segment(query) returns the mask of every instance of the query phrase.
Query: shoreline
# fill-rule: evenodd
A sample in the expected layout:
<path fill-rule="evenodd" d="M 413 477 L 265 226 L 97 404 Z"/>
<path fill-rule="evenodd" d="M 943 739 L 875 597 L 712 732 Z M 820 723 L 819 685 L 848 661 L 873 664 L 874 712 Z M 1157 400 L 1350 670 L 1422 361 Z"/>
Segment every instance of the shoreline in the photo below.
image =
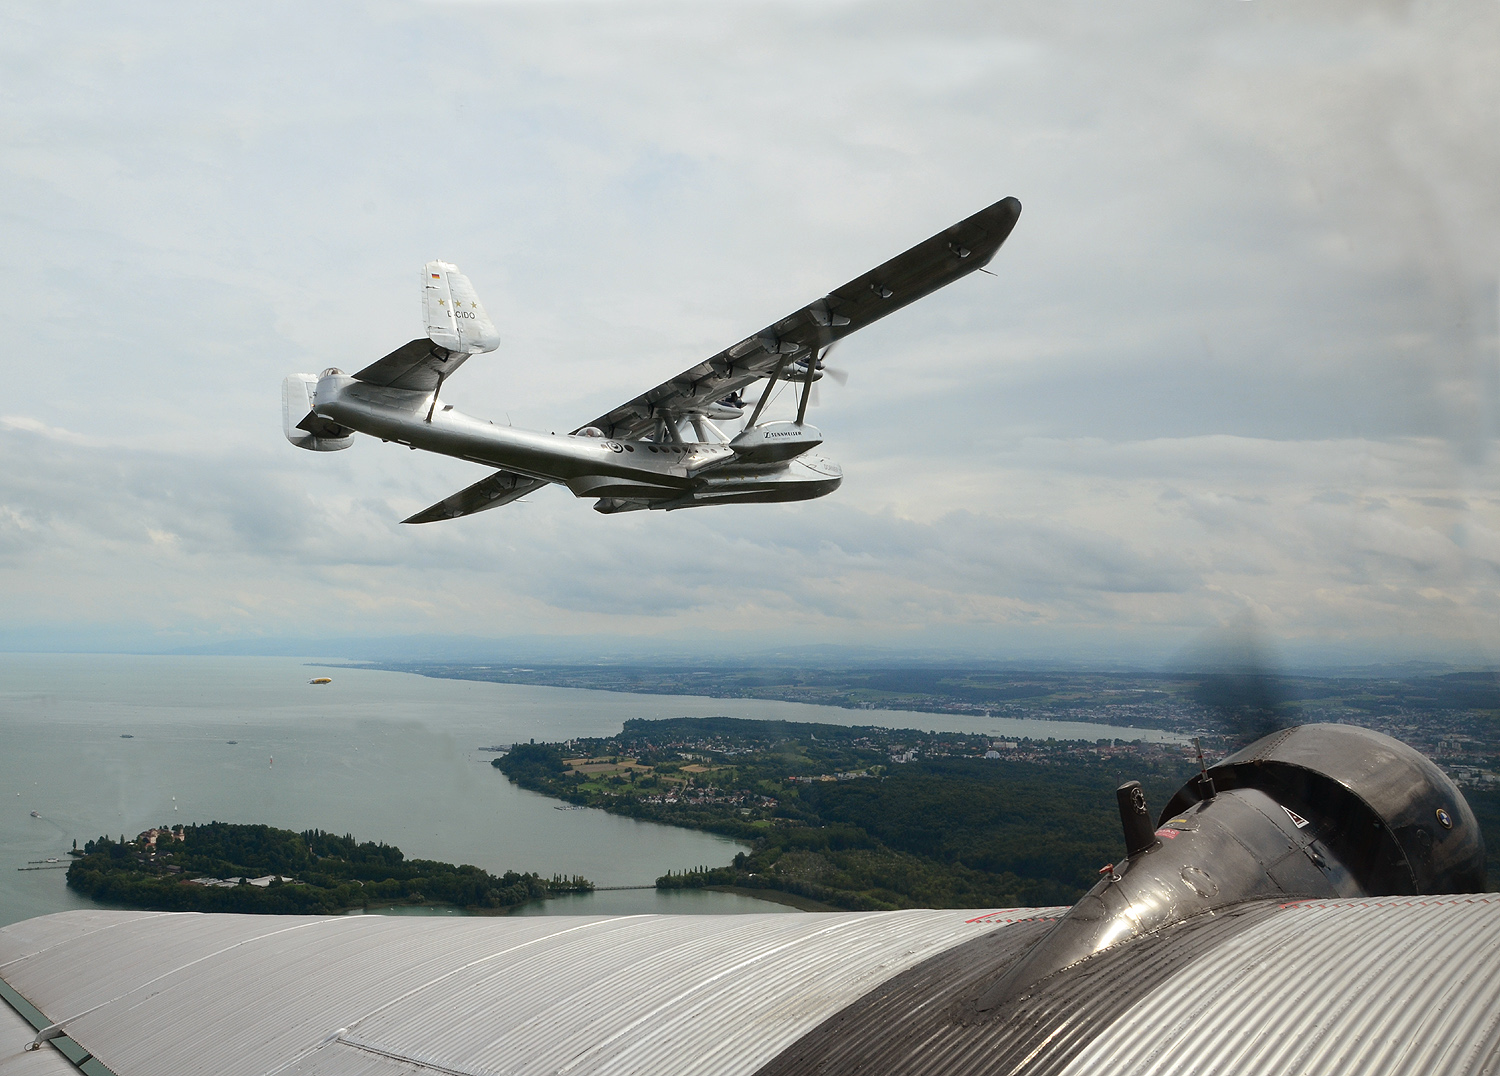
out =
<path fill-rule="evenodd" d="M 803 912 L 811 913 L 844 911 L 835 906 L 809 898 L 783 891 L 730 885 L 711 885 L 699 887 L 707 891 L 730 893 L 775 904 L 791 907 Z"/>

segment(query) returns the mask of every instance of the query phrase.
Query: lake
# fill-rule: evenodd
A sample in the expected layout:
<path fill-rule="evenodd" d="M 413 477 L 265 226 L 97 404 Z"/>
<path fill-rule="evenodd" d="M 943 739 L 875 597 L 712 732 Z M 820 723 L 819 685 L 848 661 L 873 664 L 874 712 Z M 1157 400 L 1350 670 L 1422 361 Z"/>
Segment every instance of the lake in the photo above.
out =
<path fill-rule="evenodd" d="M 480 748 L 522 741 L 613 734 L 625 719 L 715 715 L 985 732 L 1011 737 L 1181 739 L 1168 733 L 1088 724 L 846 709 L 769 701 L 642 695 L 441 679 L 377 670 L 312 667 L 307 659 L 0 654 L 0 924 L 92 903 L 66 890 L 63 869 L 21 870 L 104 833 L 131 836 L 153 825 L 216 821 L 264 823 L 295 830 L 317 828 L 397 845 L 408 855 L 506 870 L 585 875 L 600 886 L 648 885 L 667 869 L 726 864 L 740 847 L 726 838 L 612 816 L 599 810 L 557 811 L 551 799 L 515 788 L 489 764 L 495 755 Z M 628 890 L 546 902 L 524 910 L 533 914 L 587 913 L 788 911 L 792 909 L 735 894 Z M 308 685 L 315 675 L 333 676 L 329 685 Z"/>

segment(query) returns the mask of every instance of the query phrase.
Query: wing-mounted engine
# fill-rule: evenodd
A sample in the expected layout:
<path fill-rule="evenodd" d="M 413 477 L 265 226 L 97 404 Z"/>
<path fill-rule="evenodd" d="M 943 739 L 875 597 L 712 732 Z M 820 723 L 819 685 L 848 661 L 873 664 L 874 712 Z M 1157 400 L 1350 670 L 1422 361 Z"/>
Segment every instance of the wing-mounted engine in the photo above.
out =
<path fill-rule="evenodd" d="M 1100 872 L 1105 877 L 989 990 L 979 1008 L 986 1011 L 1021 996 L 1045 978 L 1117 946 L 1159 934 L 1199 915 L 1222 914 L 1253 901 L 1292 902 L 1305 899 L 1480 892 L 1486 885 L 1484 842 L 1478 823 L 1464 797 L 1440 769 L 1414 749 L 1390 737 L 1351 725 L 1313 724 L 1275 732 L 1203 772 L 1178 791 L 1154 826 L 1139 782 L 1129 782 L 1117 791 L 1128 856 Z"/>
<path fill-rule="evenodd" d="M 293 374 L 285 378 L 282 386 L 283 428 L 287 440 L 295 446 L 313 451 L 336 451 L 350 447 L 355 431 L 318 415 L 313 409 L 313 398 L 321 375 Z M 324 374 L 339 372 L 331 369 Z"/>
<path fill-rule="evenodd" d="M 1363 893 L 1374 895 L 1475 892 L 1486 888 L 1486 857 L 1481 829 L 1461 792 L 1435 764 L 1410 746 L 1376 732 L 1349 725 L 1315 724 L 1275 732 L 1230 756 L 1179 790 L 1160 816 L 1163 826 L 1191 814 L 1217 795 L 1239 789 L 1257 789 L 1303 820 L 1297 828 L 1327 845 Z"/>

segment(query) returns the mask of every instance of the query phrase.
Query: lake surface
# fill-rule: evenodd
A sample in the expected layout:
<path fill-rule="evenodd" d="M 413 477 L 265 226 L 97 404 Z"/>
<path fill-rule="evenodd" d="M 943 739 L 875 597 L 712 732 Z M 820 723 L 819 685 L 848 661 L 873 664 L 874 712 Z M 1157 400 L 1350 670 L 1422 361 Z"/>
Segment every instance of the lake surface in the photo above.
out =
<path fill-rule="evenodd" d="M 725 838 L 612 816 L 600 811 L 558 811 L 547 797 L 517 789 L 489 764 L 495 756 L 480 748 L 525 740 L 613 734 L 625 719 L 715 715 L 990 732 L 1011 737 L 1180 739 L 1167 733 L 1087 724 L 844 709 L 767 701 L 640 695 L 439 679 L 377 670 L 312 668 L 306 659 L 0 654 L 0 924 L 90 904 L 66 890 L 63 869 L 19 870 L 105 833 L 130 836 L 153 825 L 217 821 L 264 823 L 296 830 L 316 828 L 397 845 L 409 856 L 472 864 L 493 871 L 582 874 L 601 886 L 648 885 L 666 870 L 727 863 L 740 846 Z M 630 890 L 548 902 L 525 909 L 532 914 L 781 911 L 792 909 L 735 894 Z M 306 682 L 322 673 L 334 682 L 316 687 Z"/>

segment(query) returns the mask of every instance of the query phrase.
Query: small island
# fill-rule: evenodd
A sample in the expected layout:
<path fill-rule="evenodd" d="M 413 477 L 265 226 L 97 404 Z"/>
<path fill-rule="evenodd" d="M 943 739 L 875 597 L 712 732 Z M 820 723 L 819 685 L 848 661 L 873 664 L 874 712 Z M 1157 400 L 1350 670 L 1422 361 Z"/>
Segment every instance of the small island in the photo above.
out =
<path fill-rule="evenodd" d="M 444 905 L 481 913 L 501 913 L 531 901 L 594 890 L 591 882 L 578 876 L 544 878 L 534 874 L 508 871 L 498 877 L 473 866 L 406 858 L 399 848 L 313 830 L 297 832 L 262 825 L 215 823 L 145 830 L 133 840 L 103 836 L 87 843 L 67 871 L 67 886 L 97 901 L 151 910 L 288 914 L 337 914 L 361 907 L 401 905 Z"/>

